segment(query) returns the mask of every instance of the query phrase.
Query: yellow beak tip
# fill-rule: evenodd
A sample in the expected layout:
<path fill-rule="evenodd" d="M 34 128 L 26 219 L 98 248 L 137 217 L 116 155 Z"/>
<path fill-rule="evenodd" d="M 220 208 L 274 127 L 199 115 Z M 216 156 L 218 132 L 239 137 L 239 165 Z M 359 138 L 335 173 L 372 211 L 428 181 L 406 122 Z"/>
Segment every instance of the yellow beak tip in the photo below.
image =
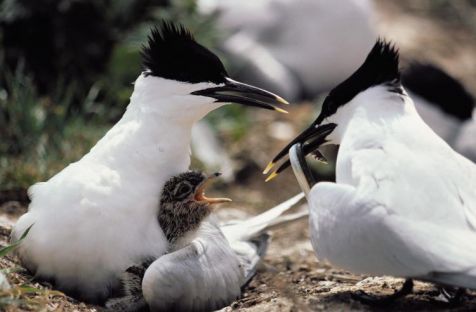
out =
<path fill-rule="evenodd" d="M 286 114 L 288 114 L 288 111 L 285 110 L 278 107 L 273 108 L 278 112 Z"/>
<path fill-rule="evenodd" d="M 277 96 L 277 100 L 281 103 L 285 105 L 289 105 L 290 103 L 283 98 L 279 96 Z"/>
<path fill-rule="evenodd" d="M 263 174 L 266 174 L 274 167 L 275 163 L 273 162 L 269 162 L 263 172 Z"/>
<path fill-rule="evenodd" d="M 275 172 L 274 172 L 266 178 L 265 182 L 268 182 L 278 176 L 279 175 Z"/>

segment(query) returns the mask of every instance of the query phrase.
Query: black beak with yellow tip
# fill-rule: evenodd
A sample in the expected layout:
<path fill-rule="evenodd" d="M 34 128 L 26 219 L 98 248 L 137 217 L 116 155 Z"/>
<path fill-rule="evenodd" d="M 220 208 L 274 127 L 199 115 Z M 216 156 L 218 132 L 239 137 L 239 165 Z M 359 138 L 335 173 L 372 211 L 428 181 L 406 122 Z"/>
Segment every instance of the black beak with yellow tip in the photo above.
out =
<path fill-rule="evenodd" d="M 283 113 L 287 113 L 287 111 L 278 106 L 290 104 L 281 97 L 277 95 L 262 89 L 227 78 L 225 78 L 225 82 L 223 86 L 215 87 L 192 92 L 192 94 L 215 98 L 216 102 L 229 103 L 236 103 L 244 105 L 257 107 L 274 110 Z"/>
<path fill-rule="evenodd" d="M 318 125 L 313 123 L 293 140 L 275 156 L 273 160 L 269 163 L 263 173 L 266 174 L 282 159 L 287 156 L 291 147 L 296 144 L 300 144 L 299 149 L 302 158 L 311 153 L 315 153 L 320 161 L 325 161 L 325 159 L 317 149 L 327 142 L 326 138 L 337 126 L 337 124 L 331 123 L 323 125 Z M 280 167 L 269 175 L 265 181 L 269 181 L 276 177 L 279 173 L 283 171 L 291 165 L 289 158 L 282 163 Z"/>

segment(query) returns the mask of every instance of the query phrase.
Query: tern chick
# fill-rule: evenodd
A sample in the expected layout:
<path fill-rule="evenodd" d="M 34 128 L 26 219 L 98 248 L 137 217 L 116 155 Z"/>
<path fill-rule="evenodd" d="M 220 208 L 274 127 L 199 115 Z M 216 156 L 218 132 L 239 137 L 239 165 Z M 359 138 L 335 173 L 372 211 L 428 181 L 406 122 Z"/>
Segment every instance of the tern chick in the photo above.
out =
<path fill-rule="evenodd" d="M 231 221 L 220 225 L 214 218 L 212 212 L 214 204 L 231 201 L 227 198 L 209 198 L 204 195 L 204 189 L 211 179 L 220 175 L 216 173 L 208 177 L 202 173 L 195 171 L 189 171 L 173 177 L 166 182 L 161 197 L 158 219 L 168 241 L 168 253 L 155 260 L 150 259 L 140 264 L 129 267 L 122 277 L 122 289 L 120 294 L 106 303 L 107 308 L 114 311 L 140 311 L 149 308 L 153 311 L 204 311 L 215 310 L 228 305 L 240 296 L 242 288 L 249 282 L 256 272 L 256 268 L 266 251 L 269 237 L 267 230 L 304 218 L 309 214 L 305 211 L 282 215 L 295 205 L 304 196 L 300 194 L 261 214 L 241 221 Z"/>
<path fill-rule="evenodd" d="M 228 198 L 209 198 L 204 195 L 205 188 L 211 179 L 216 178 L 222 174 L 216 173 L 209 176 L 197 171 L 189 171 L 173 177 L 165 183 L 161 198 L 158 219 L 161 227 L 172 249 L 176 249 L 186 244 L 182 239 L 193 237 L 195 233 L 204 219 L 209 216 L 212 211 L 212 205 L 232 201 Z M 192 241 L 188 238 L 188 242 Z"/>
<path fill-rule="evenodd" d="M 213 210 L 212 205 L 231 201 L 231 199 L 225 198 L 209 198 L 204 195 L 205 188 L 211 179 L 215 178 L 221 175 L 220 173 L 215 173 L 209 176 L 197 171 L 189 171 L 173 177 L 165 183 L 161 196 L 158 217 L 159 224 L 163 230 L 169 244 L 168 251 L 171 253 L 187 245 L 194 239 L 203 220 L 207 218 Z M 129 267 L 122 277 L 122 285 L 121 296 L 107 301 L 106 306 L 113 311 L 136 311 L 147 310 L 148 306 L 142 294 L 142 283 L 145 272 L 154 259 L 150 259 L 143 262 L 142 264 Z M 167 310 L 174 307 L 168 306 Z"/>

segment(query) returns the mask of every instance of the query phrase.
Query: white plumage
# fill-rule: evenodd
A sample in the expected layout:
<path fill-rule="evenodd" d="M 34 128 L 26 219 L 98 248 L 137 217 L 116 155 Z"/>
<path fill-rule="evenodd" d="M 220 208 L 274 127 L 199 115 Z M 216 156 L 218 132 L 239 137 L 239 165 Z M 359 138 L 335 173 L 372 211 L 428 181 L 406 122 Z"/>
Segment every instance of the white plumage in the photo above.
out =
<path fill-rule="evenodd" d="M 20 218 L 13 231 L 13 239 L 18 238 L 28 226 L 35 224 L 19 249 L 19 254 L 26 266 L 40 277 L 54 280 L 59 288 L 68 291 L 79 291 L 81 297 L 91 300 L 104 297 L 117 282 L 114 277 L 130 265 L 146 257 L 157 257 L 164 254 L 167 242 L 157 222 L 158 200 L 164 182 L 173 175 L 187 170 L 190 162 L 189 148 L 192 124 L 209 111 L 221 105 L 214 103 L 209 98 L 190 95 L 189 93 L 214 84 L 202 83 L 193 85 L 150 76 L 141 75 L 136 81 L 133 96 L 124 116 L 82 159 L 70 165 L 46 182 L 35 184 L 29 191 L 32 202 L 29 207 L 29 212 Z"/>
<path fill-rule="evenodd" d="M 454 150 L 470 160 L 476 163 L 476 117 L 475 119 L 476 112 L 474 109 L 472 118 L 463 121 L 449 114 L 445 113 L 418 95 L 409 92 L 408 94 L 412 99 L 418 112 L 426 124 L 430 126 L 434 132 L 449 144 Z M 457 105 L 460 103 L 448 103 L 448 105 Z"/>
<path fill-rule="evenodd" d="M 422 97 L 409 91 L 408 90 L 408 94 L 413 101 L 416 109 L 419 114 L 427 125 L 429 125 L 435 133 L 448 143 L 448 144 L 453 145 L 455 141 L 459 131 L 462 124 L 462 121 L 457 118 L 446 113 Z M 448 103 L 449 106 L 451 103 Z"/>
<path fill-rule="evenodd" d="M 167 242 L 157 220 L 159 195 L 166 180 L 176 174 L 186 171 L 190 163 L 189 149 L 192 125 L 208 112 L 222 105 L 208 97 L 192 95 L 194 91 L 216 87 L 214 83 L 202 83 L 190 84 L 151 76 L 141 75 L 136 81 L 131 101 L 123 117 L 83 158 L 69 166 L 46 182 L 35 184 L 29 191 L 32 200 L 28 213 L 21 217 L 15 227 L 12 236 L 15 241 L 29 225 L 35 224 L 18 251 L 21 259 L 28 268 L 42 278 L 54 280 L 58 288 L 70 292 L 78 292 L 80 297 L 92 301 L 104 299 L 118 283 L 117 276 L 130 265 L 148 257 L 157 258 L 166 252 Z"/>
<path fill-rule="evenodd" d="M 391 44 L 379 39 L 365 61 L 349 78 L 334 88 L 325 99 L 321 112 L 314 122 L 283 149 L 268 166 L 266 172 L 290 150 L 290 162 L 285 162 L 270 177 L 275 176 L 291 163 L 301 186 L 306 193 L 310 208 L 310 229 L 311 241 L 319 259 L 328 261 L 337 266 L 354 272 L 375 275 L 387 275 L 424 280 L 446 285 L 476 289 L 476 165 L 456 152 L 425 123 L 417 112 L 413 102 L 401 85 L 397 51 Z M 303 157 L 324 144 L 339 144 L 336 166 L 336 183 L 319 182 L 309 190 L 308 185 L 313 182 Z M 413 286 L 403 288 L 402 295 Z"/>
<path fill-rule="evenodd" d="M 454 145 L 454 149 L 469 159 L 476 163 L 476 110 L 474 110 L 472 118 L 466 121 L 461 125 L 459 129 L 458 134 L 455 140 Z"/>
<path fill-rule="evenodd" d="M 183 27 L 163 22 L 160 28 L 153 28 L 142 53 L 145 70 L 136 80 L 130 102 L 124 115 L 84 157 L 68 166 L 49 180 L 35 185 L 29 189 L 31 200 L 28 213 L 21 217 L 11 233 L 14 241 L 33 223 L 32 229 L 18 251 L 21 261 L 38 277 L 53 281 L 56 287 L 69 293 L 76 293 L 82 300 L 102 302 L 119 284 L 119 275 L 131 265 L 148 258 L 158 258 L 166 252 L 167 241 L 158 222 L 159 196 L 164 184 L 171 176 L 187 171 L 190 161 L 191 126 L 209 112 L 227 103 L 234 102 L 247 105 L 284 111 L 274 105 L 288 103 L 278 96 L 261 89 L 240 83 L 229 78 L 223 65 L 217 56 L 196 42 L 191 34 Z"/>
<path fill-rule="evenodd" d="M 334 264 L 357 273 L 410 277 L 462 287 L 476 288 L 476 247 L 472 242 L 476 242 L 476 168 L 470 161 L 456 153 L 423 122 L 416 112 L 410 98 L 389 93 L 385 87 L 378 86 L 361 93 L 328 120 L 337 123 L 342 130 L 335 132 L 331 142 L 340 143 L 336 171 L 336 183 L 319 183 L 313 187 L 309 195 L 310 205 L 311 240 L 319 258 L 328 260 Z"/>
<path fill-rule="evenodd" d="M 427 125 L 456 151 L 476 163 L 476 124 L 474 117 L 476 113 L 474 109 L 475 100 L 471 94 L 467 91 L 462 83 L 437 66 L 432 64 L 412 63 L 402 74 L 402 82 L 413 102 L 417 111 Z"/>

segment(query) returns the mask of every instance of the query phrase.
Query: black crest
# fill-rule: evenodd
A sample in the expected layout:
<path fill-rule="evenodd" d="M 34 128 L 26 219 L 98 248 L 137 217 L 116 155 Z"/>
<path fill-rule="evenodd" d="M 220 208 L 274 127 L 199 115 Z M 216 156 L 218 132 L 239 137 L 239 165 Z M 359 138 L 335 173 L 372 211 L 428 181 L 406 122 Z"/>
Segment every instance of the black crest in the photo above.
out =
<path fill-rule="evenodd" d="M 472 113 L 474 106 L 474 99 L 466 90 L 462 84 L 436 66 L 429 64 L 413 63 L 402 73 L 402 82 L 405 88 L 426 100 L 440 109 L 444 112 L 464 121 L 472 118 Z"/>
<path fill-rule="evenodd" d="M 339 107 L 349 102 L 359 93 L 373 86 L 384 84 L 388 85 L 389 91 L 401 93 L 399 63 L 399 55 L 398 51 L 392 44 L 379 38 L 376 43 L 361 66 L 348 78 L 332 90 L 326 98 L 323 104 L 321 113 L 316 120 L 316 123 L 319 124 L 327 117 L 335 113 Z"/>
<path fill-rule="evenodd" d="M 146 74 L 164 78 L 193 83 L 206 82 L 212 82 L 218 84 L 222 83 L 227 75 L 226 71 L 222 63 L 216 55 L 201 45 L 196 42 L 190 32 L 181 25 L 177 25 L 167 22 L 162 22 L 160 26 L 152 29 L 148 39 L 148 43 L 142 49 L 143 64 L 146 70 Z"/>

